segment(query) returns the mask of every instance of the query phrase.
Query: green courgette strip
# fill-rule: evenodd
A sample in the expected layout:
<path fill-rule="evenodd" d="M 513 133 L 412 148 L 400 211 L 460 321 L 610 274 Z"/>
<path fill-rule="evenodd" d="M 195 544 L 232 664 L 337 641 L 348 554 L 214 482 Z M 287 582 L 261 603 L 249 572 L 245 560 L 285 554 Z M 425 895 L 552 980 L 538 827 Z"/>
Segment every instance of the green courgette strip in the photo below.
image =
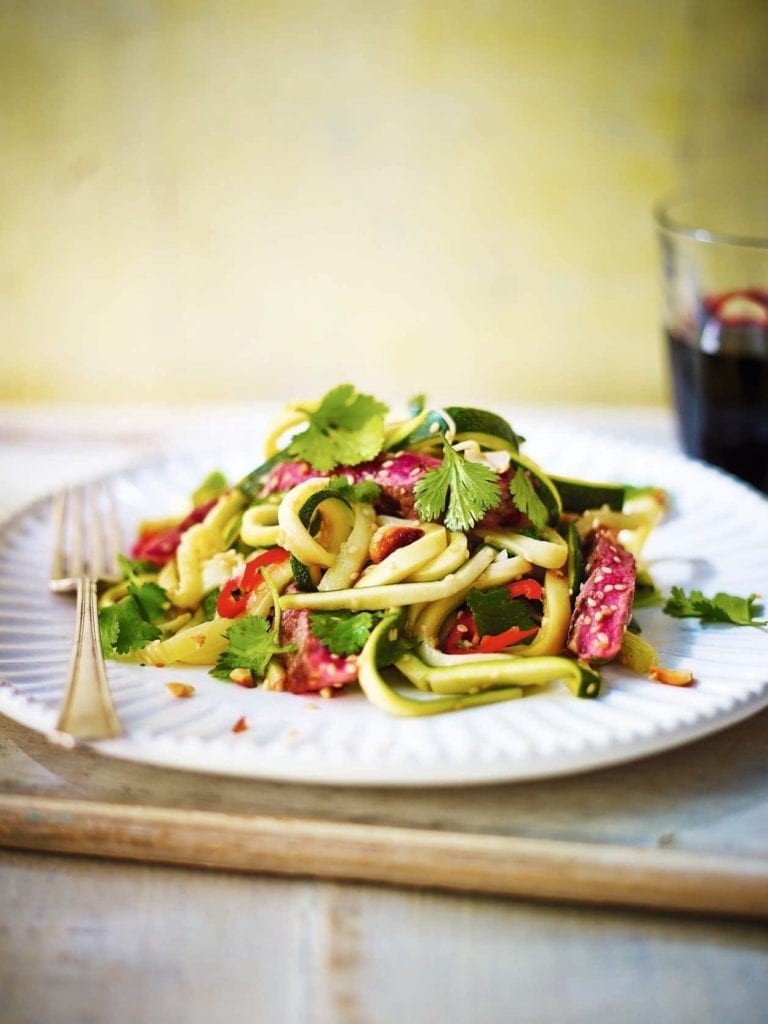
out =
<path fill-rule="evenodd" d="M 413 654 L 406 654 L 396 661 L 396 666 L 414 685 L 438 694 L 471 694 L 511 685 L 522 687 L 538 686 L 560 679 L 576 696 L 592 698 L 598 695 L 600 688 L 600 677 L 591 669 L 576 661 L 561 656 L 544 656 L 525 658 L 503 655 L 493 659 L 476 658 L 471 661 L 436 667 L 427 665 Z"/>
<path fill-rule="evenodd" d="M 312 478 L 297 485 L 286 494 L 278 509 L 278 520 L 284 545 L 297 560 L 309 566 L 319 566 L 325 568 L 332 566 L 341 545 L 353 528 L 355 516 L 351 505 L 338 491 L 328 487 L 328 478 Z M 328 535 L 327 547 L 314 538 L 322 527 L 326 527 Z"/>
<path fill-rule="evenodd" d="M 626 496 L 626 487 L 621 484 L 588 481 L 554 475 L 549 478 L 559 492 L 563 508 L 568 512 L 581 513 L 588 509 L 600 508 L 606 506 L 614 511 L 622 511 Z"/>
<path fill-rule="evenodd" d="M 409 697 L 393 689 L 383 678 L 377 666 L 379 647 L 383 639 L 396 640 L 401 614 L 400 609 L 395 609 L 385 616 L 373 631 L 358 659 L 359 684 L 371 703 L 390 714 L 400 717 L 422 717 L 520 698 L 524 691 L 518 686 L 487 690 L 482 692 L 443 696 Z"/>
<path fill-rule="evenodd" d="M 423 693 L 428 692 L 436 696 L 410 697 L 394 689 L 383 677 L 378 667 L 380 644 L 396 641 L 401 627 L 402 613 L 400 609 L 394 609 L 386 615 L 374 630 L 359 657 L 358 667 L 360 684 L 368 699 L 378 707 L 393 715 L 406 717 L 431 715 L 523 697 L 526 687 L 540 686 L 559 679 L 578 697 L 593 698 L 599 695 L 601 682 L 599 675 L 583 663 L 559 656 L 546 656 L 529 659 L 499 656 L 473 660 L 468 663 L 437 667 L 427 666 L 414 654 L 404 654 L 394 663 L 399 672 Z"/>

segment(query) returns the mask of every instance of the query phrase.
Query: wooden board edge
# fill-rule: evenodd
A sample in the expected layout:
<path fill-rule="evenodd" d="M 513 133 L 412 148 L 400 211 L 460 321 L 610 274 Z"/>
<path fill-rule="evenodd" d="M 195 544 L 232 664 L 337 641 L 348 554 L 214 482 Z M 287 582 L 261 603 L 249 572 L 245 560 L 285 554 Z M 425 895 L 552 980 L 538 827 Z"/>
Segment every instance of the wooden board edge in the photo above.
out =
<path fill-rule="evenodd" d="M 396 885 L 556 901 L 768 919 L 768 859 L 659 848 L 336 821 L 119 804 L 0 793 L 0 847 L 191 867 Z"/>

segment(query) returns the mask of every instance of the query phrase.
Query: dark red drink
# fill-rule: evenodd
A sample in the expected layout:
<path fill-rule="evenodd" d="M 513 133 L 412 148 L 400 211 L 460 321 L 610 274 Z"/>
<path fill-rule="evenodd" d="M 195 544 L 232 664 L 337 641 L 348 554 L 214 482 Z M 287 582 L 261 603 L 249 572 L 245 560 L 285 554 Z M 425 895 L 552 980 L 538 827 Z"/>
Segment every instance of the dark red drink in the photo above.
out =
<path fill-rule="evenodd" d="M 709 297 L 704 300 L 698 321 L 686 331 L 668 333 L 670 360 L 682 442 L 687 453 L 724 468 L 768 493 L 768 292 L 760 289 L 749 289 Z"/>

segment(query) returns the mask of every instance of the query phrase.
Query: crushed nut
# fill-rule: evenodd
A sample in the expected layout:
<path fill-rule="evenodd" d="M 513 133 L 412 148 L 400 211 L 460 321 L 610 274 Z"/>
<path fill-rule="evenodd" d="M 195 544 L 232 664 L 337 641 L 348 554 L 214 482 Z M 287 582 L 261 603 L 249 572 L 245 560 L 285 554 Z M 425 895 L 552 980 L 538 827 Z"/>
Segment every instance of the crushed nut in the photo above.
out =
<path fill-rule="evenodd" d="M 665 684 L 677 686 L 687 686 L 692 684 L 694 680 L 692 672 L 687 670 L 675 670 L 654 666 L 648 673 L 649 678 L 654 681 L 658 681 Z"/>
<path fill-rule="evenodd" d="M 236 668 L 229 673 L 229 679 L 236 684 L 247 687 L 253 687 L 253 678 L 250 669 Z"/>
<path fill-rule="evenodd" d="M 174 681 L 166 684 L 166 688 L 174 698 L 190 698 L 195 692 L 195 687 L 189 684 L 179 681 Z"/>

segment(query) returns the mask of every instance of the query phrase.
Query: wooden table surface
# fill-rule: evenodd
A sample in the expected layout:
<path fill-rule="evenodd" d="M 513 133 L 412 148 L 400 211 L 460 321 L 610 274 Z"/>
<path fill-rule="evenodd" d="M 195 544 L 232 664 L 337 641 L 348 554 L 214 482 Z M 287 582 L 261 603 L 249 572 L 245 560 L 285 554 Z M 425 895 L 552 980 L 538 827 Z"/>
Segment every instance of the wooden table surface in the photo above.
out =
<path fill-rule="evenodd" d="M 714 735 L 657 757 L 580 776 L 520 784 L 427 790 L 363 790 L 226 779 L 112 761 L 85 748 L 65 750 L 4 717 L 0 721 L 0 1019 L 5 1024 L 58 1022 L 217 1021 L 231 1017 L 263 1022 L 591 1022 L 600 1013 L 622 1022 L 763 1022 L 768 1004 L 768 768 L 768 711 Z M 1 515 L 61 483 L 202 439 L 213 412 L 72 409 L 63 419 L 59 410 L 0 408 Z M 656 410 L 628 410 L 609 418 L 615 429 L 673 446 L 668 418 Z M 223 435 L 240 436 L 252 413 L 242 408 L 215 411 Z M 706 884 L 700 906 L 686 891 L 693 864 Z M 464 858 L 470 892 L 455 887 L 456 870 L 448 858 Z M 604 423 L 604 411 L 574 410 L 572 416 L 586 425 Z M 518 879 L 518 891 L 500 891 L 500 879 Z M 546 411 L 527 410 L 530 423 Z M 418 839 L 418 858 L 406 839 Z"/>

